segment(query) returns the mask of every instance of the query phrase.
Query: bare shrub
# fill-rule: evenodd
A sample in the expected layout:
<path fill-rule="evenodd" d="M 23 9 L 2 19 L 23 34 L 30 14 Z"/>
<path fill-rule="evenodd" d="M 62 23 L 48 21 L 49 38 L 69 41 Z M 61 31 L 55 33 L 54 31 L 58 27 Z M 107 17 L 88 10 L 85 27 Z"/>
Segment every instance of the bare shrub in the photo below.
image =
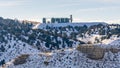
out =
<path fill-rule="evenodd" d="M 49 62 L 48 61 L 44 61 L 44 63 L 47 67 L 49 64 Z"/>
<path fill-rule="evenodd" d="M 90 41 L 88 41 L 87 44 L 92 44 L 92 42 Z"/>

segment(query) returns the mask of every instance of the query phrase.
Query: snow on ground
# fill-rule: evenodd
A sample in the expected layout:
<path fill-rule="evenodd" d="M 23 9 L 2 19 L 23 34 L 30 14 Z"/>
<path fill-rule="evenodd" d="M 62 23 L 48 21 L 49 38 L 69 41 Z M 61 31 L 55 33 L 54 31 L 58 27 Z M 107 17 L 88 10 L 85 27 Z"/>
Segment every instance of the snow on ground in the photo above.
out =
<path fill-rule="evenodd" d="M 0 44 L 0 46 L 3 45 L 5 49 L 5 52 L 2 53 L 0 57 L 0 61 L 4 59 L 6 61 L 4 62 L 9 62 L 10 61 L 18 56 L 20 56 L 22 54 L 29 54 L 39 52 L 39 51 L 26 43 L 23 42 L 18 40 L 18 41 L 13 40 L 9 40 L 7 44 L 3 43 Z"/>
<path fill-rule="evenodd" d="M 120 52 L 116 53 L 112 53 L 111 51 L 107 52 L 105 52 L 104 58 L 99 60 L 95 60 L 87 58 L 85 53 L 81 53 L 81 52 L 76 50 L 76 48 L 68 48 L 60 50 L 55 50 L 51 52 L 46 53 L 40 52 L 37 51 L 32 49 L 32 50 L 29 50 L 29 48 L 31 49 L 31 47 L 26 47 L 28 48 L 23 50 L 26 50 L 24 51 L 20 51 L 23 47 L 22 45 L 19 50 L 18 48 L 16 52 L 17 53 L 11 53 L 12 55 L 15 54 L 16 54 L 17 56 L 18 52 L 25 54 L 23 53 L 29 54 L 31 55 L 27 58 L 27 62 L 23 64 L 17 65 L 15 65 L 11 62 L 13 62 L 13 59 L 7 63 L 10 64 L 5 68 L 120 68 Z M 119 47 L 116 48 L 119 48 L 120 50 L 120 44 L 118 43 L 120 43 L 120 39 L 117 39 L 110 43 L 110 44 L 115 45 L 119 46 Z M 107 44 L 105 45 L 101 44 L 101 46 L 104 46 L 109 47 L 110 45 L 108 44 L 107 46 Z M 19 43 L 17 44 L 19 44 L 23 43 L 19 41 Z M 12 56 L 12 58 L 15 58 L 15 56 Z M 8 53 L 9 53 L 11 52 L 6 53 L 8 54 L 9 55 Z M 8 59 L 8 58 L 9 57 L 5 58 Z M 12 43 L 14 43 L 13 41 Z M 113 46 L 115 47 L 117 46 Z M 8 50 L 10 51 L 12 50 Z"/>
<path fill-rule="evenodd" d="M 111 51 L 107 52 L 105 52 L 104 58 L 99 60 L 95 60 L 87 58 L 85 53 L 81 53 L 81 52 L 76 50 L 76 48 L 67 48 L 69 49 L 55 50 L 51 52 L 45 53 L 39 52 L 38 54 L 38 52 L 30 54 L 29 58 L 28 58 L 26 63 L 18 65 L 14 65 L 13 63 L 9 63 L 11 64 L 5 68 L 120 68 L 120 52 L 116 53 L 112 53 Z M 118 40 L 114 40 L 111 44 L 116 45 L 119 45 L 120 46 L 120 39 L 116 39 Z M 110 44 L 106 45 L 108 47 L 111 45 L 108 45 Z M 100 46 L 106 46 L 104 45 L 100 44 L 102 45 Z M 117 47 L 118 48 L 120 49 L 120 47 Z M 115 47 L 117 46 L 113 46 Z"/>
<path fill-rule="evenodd" d="M 109 38 L 111 39 L 105 39 L 101 42 L 104 44 L 114 45 L 118 45 L 120 43 L 120 39 L 119 41 L 120 37 L 118 37 L 114 35 Z"/>
<path fill-rule="evenodd" d="M 115 40 L 112 39 L 106 39 L 101 42 L 104 44 L 109 44 Z"/>
<path fill-rule="evenodd" d="M 109 43 L 108 46 L 114 48 L 120 48 L 120 38 L 117 39 Z"/>
<path fill-rule="evenodd" d="M 93 34 L 92 35 L 88 36 L 90 35 L 85 35 L 85 37 L 81 38 L 83 37 L 79 37 L 76 39 L 83 41 L 87 43 L 89 42 L 93 43 L 97 42 L 96 41 L 97 38 L 99 40 L 101 44 L 110 45 L 116 45 L 120 44 L 119 40 L 120 42 L 120 37 L 118 37 L 115 35 L 111 36 L 110 39 L 105 39 L 101 41 L 101 39 L 103 36 L 104 35 Z M 117 41 L 116 42 L 116 40 L 117 40 Z"/>
<path fill-rule="evenodd" d="M 101 38 L 101 36 L 96 34 L 93 34 L 89 36 L 87 35 L 84 37 L 82 38 L 80 37 L 76 39 L 83 41 L 87 43 L 89 42 L 94 43 L 96 38 L 99 39 Z"/>
<path fill-rule="evenodd" d="M 63 51 L 63 50 L 60 52 L 61 51 L 57 52 L 56 52 L 52 54 L 49 55 L 51 56 L 39 55 L 41 54 L 37 55 L 39 54 L 34 55 L 30 55 L 28 59 L 27 58 L 27 63 L 20 65 L 13 66 L 15 65 L 13 64 L 12 64 L 6 68 L 120 68 L 120 58 L 119 60 L 120 56 L 120 52 L 118 53 L 112 54 L 114 53 L 109 52 L 105 53 L 105 55 L 103 59 L 99 60 L 92 60 L 88 58 L 86 58 L 86 55 L 78 51 L 73 49 L 74 50 L 67 50 Z M 46 62 L 49 64 L 44 63 Z"/>

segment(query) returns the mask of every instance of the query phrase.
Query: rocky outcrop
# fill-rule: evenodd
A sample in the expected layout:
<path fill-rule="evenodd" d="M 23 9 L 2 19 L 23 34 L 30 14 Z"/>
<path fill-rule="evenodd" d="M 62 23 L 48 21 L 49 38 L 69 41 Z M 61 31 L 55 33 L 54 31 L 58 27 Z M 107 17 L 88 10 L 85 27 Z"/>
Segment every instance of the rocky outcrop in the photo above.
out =
<path fill-rule="evenodd" d="M 101 59 L 103 58 L 105 53 L 105 49 L 98 46 L 90 45 L 81 45 L 83 46 L 78 46 L 77 49 L 79 51 L 86 54 L 88 58 L 96 60 Z"/>

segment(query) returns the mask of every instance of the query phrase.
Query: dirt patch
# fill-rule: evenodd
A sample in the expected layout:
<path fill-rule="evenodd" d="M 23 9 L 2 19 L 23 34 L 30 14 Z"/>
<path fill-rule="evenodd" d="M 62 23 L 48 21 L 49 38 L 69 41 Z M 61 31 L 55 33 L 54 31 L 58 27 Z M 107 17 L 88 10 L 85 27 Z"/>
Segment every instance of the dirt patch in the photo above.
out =
<path fill-rule="evenodd" d="M 15 64 L 13 65 L 18 65 L 23 64 L 27 62 L 26 59 L 30 56 L 28 54 L 24 54 L 16 58 L 15 59 L 13 63 Z"/>

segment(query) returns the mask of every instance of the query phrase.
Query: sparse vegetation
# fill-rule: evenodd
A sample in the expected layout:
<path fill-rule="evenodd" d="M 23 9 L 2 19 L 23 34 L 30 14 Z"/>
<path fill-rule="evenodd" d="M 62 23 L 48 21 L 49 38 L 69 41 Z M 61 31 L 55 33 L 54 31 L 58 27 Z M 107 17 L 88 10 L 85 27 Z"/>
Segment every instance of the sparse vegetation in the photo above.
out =
<path fill-rule="evenodd" d="M 49 62 L 48 61 L 44 61 L 44 63 L 47 67 L 49 64 Z"/>

